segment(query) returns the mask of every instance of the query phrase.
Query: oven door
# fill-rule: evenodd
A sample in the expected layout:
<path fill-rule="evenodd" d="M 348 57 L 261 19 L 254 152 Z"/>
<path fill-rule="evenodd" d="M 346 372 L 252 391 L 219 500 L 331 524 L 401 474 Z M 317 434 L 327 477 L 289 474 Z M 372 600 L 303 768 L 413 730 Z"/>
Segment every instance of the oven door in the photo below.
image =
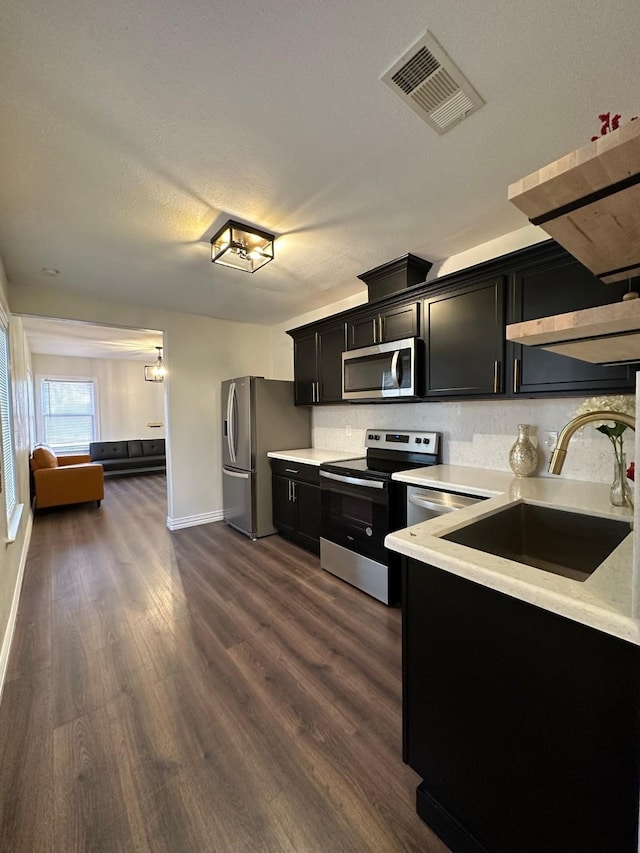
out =
<path fill-rule="evenodd" d="M 386 566 L 388 562 L 388 553 L 384 545 L 384 539 L 389 530 L 388 483 L 384 481 L 372 480 L 321 470 L 320 474 L 321 494 L 321 537 L 327 540 Z"/>
<path fill-rule="evenodd" d="M 419 339 L 412 338 L 393 342 L 385 343 L 342 353 L 343 380 L 342 397 L 347 400 L 371 400 L 398 397 L 404 398 L 418 397 L 420 393 L 418 378 L 419 371 L 417 353 L 420 343 Z"/>

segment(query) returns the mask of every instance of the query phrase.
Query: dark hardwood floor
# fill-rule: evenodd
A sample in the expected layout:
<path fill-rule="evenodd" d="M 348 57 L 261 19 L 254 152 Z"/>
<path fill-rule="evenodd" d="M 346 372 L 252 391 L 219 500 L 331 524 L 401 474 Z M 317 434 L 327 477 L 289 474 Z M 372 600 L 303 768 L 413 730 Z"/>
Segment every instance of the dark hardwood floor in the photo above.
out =
<path fill-rule="evenodd" d="M 0 716 L 0 850 L 9 853 L 165 851 L 171 853 L 270 851 L 338 853 L 342 851 L 420 851 L 444 853 L 445 848 L 415 814 L 416 775 L 401 762 L 400 614 L 320 570 L 318 559 L 274 535 L 253 543 L 220 522 L 170 533 L 166 527 L 165 479 L 161 475 L 108 480 L 102 508 L 86 505 L 49 511 L 36 515 Z"/>

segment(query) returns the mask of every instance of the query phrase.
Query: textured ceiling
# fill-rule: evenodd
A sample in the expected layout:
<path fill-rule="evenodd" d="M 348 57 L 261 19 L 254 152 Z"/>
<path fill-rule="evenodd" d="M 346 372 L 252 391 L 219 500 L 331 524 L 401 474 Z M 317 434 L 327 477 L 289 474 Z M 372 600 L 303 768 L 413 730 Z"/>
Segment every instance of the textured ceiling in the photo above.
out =
<path fill-rule="evenodd" d="M 162 332 L 150 330 L 129 329 L 63 320 L 55 320 L 33 317 L 23 317 L 22 322 L 32 353 L 90 358 L 135 360 L 147 363 L 153 363 L 158 355 L 155 347 L 164 345 Z"/>
<path fill-rule="evenodd" d="M 0 249 L 11 285 L 43 284 L 109 299 L 225 318 L 272 324 L 361 290 L 358 274 L 408 252 L 436 261 L 524 226 L 524 217 L 506 201 L 507 184 L 584 143 L 598 131 L 598 113 L 612 109 L 627 118 L 639 112 L 638 0 L 524 3 L 510 0 L 396 0 L 278 0 L 261 4 L 246 0 L 157 0 L 153 3 L 83 0 L 3 0 L 0 11 Z M 486 106 L 440 138 L 380 82 L 380 76 L 428 27 L 486 101 Z M 211 265 L 208 238 L 231 215 L 277 233 L 276 260 L 254 275 Z M 56 279 L 43 276 L 43 266 L 61 270 Z"/>

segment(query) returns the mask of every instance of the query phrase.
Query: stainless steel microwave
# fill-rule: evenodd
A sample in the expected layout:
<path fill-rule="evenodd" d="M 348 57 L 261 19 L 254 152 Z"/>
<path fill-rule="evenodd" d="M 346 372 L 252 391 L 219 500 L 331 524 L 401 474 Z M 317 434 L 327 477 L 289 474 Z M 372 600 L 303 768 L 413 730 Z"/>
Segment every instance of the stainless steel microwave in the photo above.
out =
<path fill-rule="evenodd" d="M 342 353 L 342 399 L 347 400 L 370 400 L 400 398 L 413 398 L 418 399 L 421 395 L 421 377 L 422 341 L 416 337 L 374 345 Z"/>

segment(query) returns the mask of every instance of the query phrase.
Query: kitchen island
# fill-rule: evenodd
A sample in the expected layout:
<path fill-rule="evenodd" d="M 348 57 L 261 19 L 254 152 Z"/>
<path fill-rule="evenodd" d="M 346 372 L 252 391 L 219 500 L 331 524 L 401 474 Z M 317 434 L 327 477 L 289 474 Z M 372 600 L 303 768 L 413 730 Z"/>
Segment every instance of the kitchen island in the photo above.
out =
<path fill-rule="evenodd" d="M 508 474 L 451 466 L 437 466 L 394 476 L 404 482 L 478 495 L 488 500 L 386 536 L 386 546 L 403 554 L 403 757 L 423 779 L 417 793 L 418 813 L 455 853 L 539 853 L 637 852 L 640 757 L 640 634 L 633 601 L 633 536 L 631 531 L 585 581 L 574 580 L 442 538 L 512 506 L 524 503 L 582 513 L 597 519 L 604 517 L 631 522 L 631 511 L 609 506 L 609 486 L 549 478 L 515 479 Z"/>

